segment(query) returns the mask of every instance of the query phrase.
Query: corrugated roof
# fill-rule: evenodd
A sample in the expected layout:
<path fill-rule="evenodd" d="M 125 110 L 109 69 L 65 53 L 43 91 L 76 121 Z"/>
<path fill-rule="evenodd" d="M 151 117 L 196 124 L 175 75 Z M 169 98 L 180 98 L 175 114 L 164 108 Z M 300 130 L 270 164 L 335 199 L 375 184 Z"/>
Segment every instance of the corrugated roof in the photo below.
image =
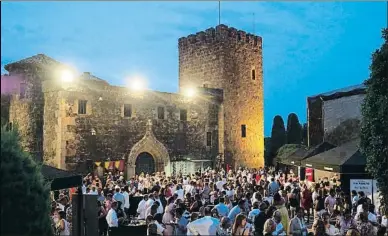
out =
<path fill-rule="evenodd" d="M 309 96 L 308 99 L 313 99 L 319 97 L 325 98 L 329 98 L 333 97 L 334 98 L 352 95 L 354 95 L 353 93 L 358 91 L 362 92 L 365 91 L 366 87 L 364 84 L 357 84 L 359 85 L 355 85 L 342 88 L 319 94 L 313 96 Z"/>
<path fill-rule="evenodd" d="M 311 167 L 319 169 L 326 169 L 323 167 L 333 168 L 333 171 L 340 172 L 341 166 L 345 164 L 348 165 L 366 165 L 366 159 L 359 151 L 359 141 L 360 140 L 356 139 L 337 147 L 321 153 L 303 160 L 301 163 L 303 166 L 307 166 L 311 165 Z"/>

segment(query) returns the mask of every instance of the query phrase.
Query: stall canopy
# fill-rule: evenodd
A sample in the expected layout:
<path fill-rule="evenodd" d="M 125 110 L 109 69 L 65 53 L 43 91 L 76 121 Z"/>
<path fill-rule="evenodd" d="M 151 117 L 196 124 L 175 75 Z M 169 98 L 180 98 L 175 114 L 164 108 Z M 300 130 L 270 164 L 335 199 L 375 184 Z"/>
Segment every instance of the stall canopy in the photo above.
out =
<path fill-rule="evenodd" d="M 334 172 L 341 173 L 365 173 L 366 158 L 360 153 L 358 145 L 359 140 L 354 140 L 349 142 L 329 150 L 305 159 L 300 162 L 303 167 L 308 167 L 321 170 Z"/>
<path fill-rule="evenodd" d="M 305 159 L 313 156 L 331 149 L 335 148 L 336 146 L 330 143 L 326 142 L 322 142 L 322 143 L 316 146 L 309 148 L 308 148 L 304 146 L 300 146 L 293 151 L 287 155 L 283 156 L 277 160 L 279 161 L 278 162 L 286 165 L 295 166 L 301 166 L 301 161 Z"/>
<path fill-rule="evenodd" d="M 82 176 L 71 172 L 53 167 L 46 165 L 42 165 L 41 170 L 43 176 L 44 176 L 45 180 L 51 182 L 51 191 L 69 188 L 82 186 Z"/>

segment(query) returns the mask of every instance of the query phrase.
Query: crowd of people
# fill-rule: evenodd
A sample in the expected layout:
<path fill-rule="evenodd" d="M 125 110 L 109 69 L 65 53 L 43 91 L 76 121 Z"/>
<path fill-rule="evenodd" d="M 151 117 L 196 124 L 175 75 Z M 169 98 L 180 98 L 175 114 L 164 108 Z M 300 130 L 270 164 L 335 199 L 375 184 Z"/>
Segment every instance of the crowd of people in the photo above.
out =
<path fill-rule="evenodd" d="M 85 177 L 82 189 L 84 194 L 97 194 L 99 229 L 99 236 L 109 235 L 111 230 L 132 221 L 143 221 L 147 226 L 147 235 L 253 235 L 257 236 L 282 235 L 303 236 L 307 235 L 328 236 L 348 235 L 353 236 L 365 236 L 386 235 L 388 211 L 380 207 L 375 207 L 370 199 L 362 192 L 353 191 L 349 194 L 340 187 L 335 179 L 323 179 L 315 183 L 300 180 L 293 175 L 267 168 L 255 169 L 241 168 L 235 171 L 222 171 L 209 170 L 188 175 L 166 176 L 165 173 L 141 174 L 125 180 L 123 173 L 109 173 L 101 179 L 91 174 Z M 71 206 L 67 194 L 61 193 L 53 203 L 53 209 L 52 214 L 55 228 L 59 235 L 69 235 L 71 231 Z M 129 200 L 134 197 L 143 197 L 137 206 L 131 206 Z M 130 207 L 136 208 L 136 215 L 131 214 Z"/>

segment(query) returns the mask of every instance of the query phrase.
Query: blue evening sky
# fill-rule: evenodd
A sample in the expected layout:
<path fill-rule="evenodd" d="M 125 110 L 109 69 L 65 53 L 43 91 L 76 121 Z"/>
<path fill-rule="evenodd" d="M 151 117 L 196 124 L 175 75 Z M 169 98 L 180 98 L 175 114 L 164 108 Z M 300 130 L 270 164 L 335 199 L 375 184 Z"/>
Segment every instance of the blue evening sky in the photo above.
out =
<path fill-rule="evenodd" d="M 1 65 L 37 54 L 43 53 L 60 61 L 74 65 L 80 72 L 87 71 L 115 85 L 125 85 L 125 79 L 134 74 L 140 74 L 147 78 L 150 88 L 161 91 L 176 92 L 178 88 L 178 38 L 215 26 L 218 22 L 218 2 L 180 2 L 1 2 Z M 306 122 L 306 97 L 312 95 L 347 86 L 361 83 L 368 76 L 371 53 L 382 44 L 381 30 L 387 24 L 387 8 L 385 2 L 222 2 L 222 23 L 262 36 L 264 53 L 265 134 L 270 135 L 273 117 L 279 113 L 285 120 L 290 112 L 296 112 L 302 122 Z"/>

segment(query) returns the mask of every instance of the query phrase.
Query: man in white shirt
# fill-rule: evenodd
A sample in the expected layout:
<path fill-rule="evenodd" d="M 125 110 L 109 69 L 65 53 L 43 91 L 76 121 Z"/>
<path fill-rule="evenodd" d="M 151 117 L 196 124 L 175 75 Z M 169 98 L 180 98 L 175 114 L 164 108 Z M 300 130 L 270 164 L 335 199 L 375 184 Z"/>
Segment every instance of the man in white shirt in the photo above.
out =
<path fill-rule="evenodd" d="M 144 195 L 143 199 L 140 202 L 137 209 L 137 213 L 139 214 L 138 219 L 145 219 L 146 209 L 147 209 L 146 207 L 146 203 L 148 200 L 148 195 Z"/>
<path fill-rule="evenodd" d="M 155 194 L 155 201 L 159 202 L 159 206 L 157 210 L 157 213 L 163 214 L 164 213 L 164 209 L 161 201 L 158 194 Z"/>
<path fill-rule="evenodd" d="M 192 222 L 187 225 L 187 235 L 217 235 L 217 232 L 220 228 L 220 222 L 217 218 L 211 217 L 211 209 L 207 206 L 204 211 L 205 216 L 196 220 Z"/>
<path fill-rule="evenodd" d="M 118 219 L 116 211 L 117 207 L 117 202 L 115 201 L 113 201 L 111 205 L 111 209 L 108 212 L 106 216 L 106 220 L 110 228 L 114 227 L 118 227 Z"/>
<path fill-rule="evenodd" d="M 154 195 L 153 194 L 149 194 L 148 197 L 148 199 L 145 206 L 146 208 L 147 209 L 153 205 L 154 201 Z"/>
<path fill-rule="evenodd" d="M 180 184 L 177 186 L 177 190 L 174 192 L 178 195 L 178 199 L 182 200 L 183 202 L 184 200 L 184 190 L 183 190 L 181 185 Z"/>
<path fill-rule="evenodd" d="M 225 178 L 221 178 L 223 179 L 221 180 L 217 182 L 216 181 L 216 186 L 218 190 L 222 191 L 223 189 L 223 185 L 227 183 Z"/>
<path fill-rule="evenodd" d="M 125 186 L 124 189 L 123 193 L 122 193 L 124 197 L 125 200 L 124 205 L 124 210 L 125 214 L 129 216 L 129 210 L 130 206 L 129 197 L 129 187 L 127 186 Z"/>

